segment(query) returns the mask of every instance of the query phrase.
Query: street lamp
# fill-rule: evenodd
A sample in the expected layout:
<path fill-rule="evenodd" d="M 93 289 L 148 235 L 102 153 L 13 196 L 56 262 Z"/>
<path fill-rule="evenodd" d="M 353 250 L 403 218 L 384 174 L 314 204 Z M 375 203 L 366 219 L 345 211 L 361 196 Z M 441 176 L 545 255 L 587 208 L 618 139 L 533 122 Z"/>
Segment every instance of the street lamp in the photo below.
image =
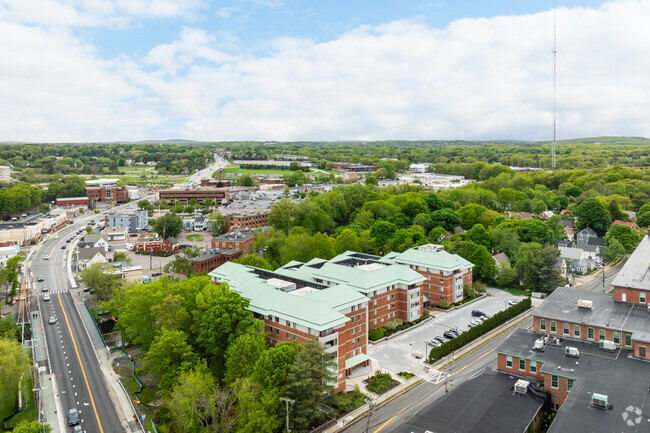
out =
<path fill-rule="evenodd" d="M 366 433 L 369 433 L 370 424 L 370 420 L 372 412 L 376 405 L 376 400 L 370 400 L 369 404 L 369 408 L 368 412 L 366 428 Z"/>
<path fill-rule="evenodd" d="M 289 427 L 289 412 L 290 414 L 289 408 L 289 404 L 294 404 L 295 400 L 287 398 L 282 397 L 278 398 L 286 403 L 286 430 L 287 432 L 291 432 L 291 431 Z"/>

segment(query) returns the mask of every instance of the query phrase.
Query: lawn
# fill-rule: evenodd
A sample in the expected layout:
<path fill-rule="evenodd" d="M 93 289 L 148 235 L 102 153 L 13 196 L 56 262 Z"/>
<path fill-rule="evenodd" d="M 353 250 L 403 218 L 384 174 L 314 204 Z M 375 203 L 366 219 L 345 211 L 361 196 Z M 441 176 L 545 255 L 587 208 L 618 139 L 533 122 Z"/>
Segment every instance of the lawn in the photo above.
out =
<path fill-rule="evenodd" d="M 223 174 L 233 174 L 237 173 L 242 174 L 249 174 L 253 175 L 258 174 L 266 174 L 287 175 L 292 173 L 292 170 L 267 169 L 254 169 L 240 168 L 239 165 L 234 164 L 228 166 L 223 169 Z"/>
<path fill-rule="evenodd" d="M 524 290 L 522 289 L 508 288 L 492 287 L 492 288 L 505 291 L 515 296 L 528 296 L 528 293 Z"/>
<path fill-rule="evenodd" d="M 34 394 L 32 391 L 33 387 L 31 374 L 27 374 L 23 380 L 22 393 L 26 405 L 21 413 L 18 414 L 6 422 L 6 426 L 9 428 L 13 428 L 22 421 L 37 421 L 37 413 L 35 407 Z M 15 401 L 10 401 L 8 406 L 3 407 L 2 417 L 4 418 L 9 416 L 13 413 Z"/>
<path fill-rule="evenodd" d="M 200 242 L 204 241 L 204 237 L 202 235 L 198 234 L 191 234 L 187 236 L 187 240 L 194 242 Z"/>

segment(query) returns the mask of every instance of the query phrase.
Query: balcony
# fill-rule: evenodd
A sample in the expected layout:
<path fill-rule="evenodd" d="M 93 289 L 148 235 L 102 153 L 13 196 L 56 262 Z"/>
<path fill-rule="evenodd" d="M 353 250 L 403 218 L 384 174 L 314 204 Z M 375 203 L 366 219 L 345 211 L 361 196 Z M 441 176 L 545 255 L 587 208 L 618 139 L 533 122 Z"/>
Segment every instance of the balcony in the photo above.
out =
<path fill-rule="evenodd" d="M 319 344 L 323 345 L 327 348 L 334 346 L 335 348 L 337 345 L 338 337 L 339 333 L 333 331 L 324 336 L 320 336 L 318 339 Z"/>

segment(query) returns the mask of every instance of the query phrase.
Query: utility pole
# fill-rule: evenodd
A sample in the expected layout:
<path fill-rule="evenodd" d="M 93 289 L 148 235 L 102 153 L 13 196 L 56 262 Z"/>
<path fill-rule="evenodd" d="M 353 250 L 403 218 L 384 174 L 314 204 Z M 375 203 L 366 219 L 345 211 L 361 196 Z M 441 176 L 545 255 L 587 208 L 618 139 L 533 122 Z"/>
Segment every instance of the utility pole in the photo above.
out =
<path fill-rule="evenodd" d="M 374 400 L 370 400 L 369 404 L 369 408 L 367 416 L 366 433 L 369 433 L 370 424 L 370 420 L 372 412 L 376 405 L 376 401 Z"/>
<path fill-rule="evenodd" d="M 286 430 L 287 432 L 291 432 L 289 425 L 289 415 L 290 411 L 289 410 L 289 404 L 294 404 L 295 402 L 296 401 L 288 398 L 280 397 L 280 400 L 285 402 L 286 404 Z"/>
<path fill-rule="evenodd" d="M 603 293 L 605 293 L 605 266 L 603 263 L 602 268 L 602 285 Z"/>

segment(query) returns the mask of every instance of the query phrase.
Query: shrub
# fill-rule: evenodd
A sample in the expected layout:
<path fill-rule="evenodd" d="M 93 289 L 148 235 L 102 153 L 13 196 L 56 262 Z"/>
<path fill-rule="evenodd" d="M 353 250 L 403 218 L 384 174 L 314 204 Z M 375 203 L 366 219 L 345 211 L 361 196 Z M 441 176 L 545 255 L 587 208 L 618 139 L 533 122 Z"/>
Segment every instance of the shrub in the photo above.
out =
<path fill-rule="evenodd" d="M 450 308 L 450 304 L 447 300 L 443 299 L 439 301 L 437 305 L 439 308 L 446 309 Z"/>
<path fill-rule="evenodd" d="M 473 284 L 473 288 L 475 292 L 482 293 L 486 292 L 487 285 L 484 282 L 480 281 L 475 281 Z"/>
<path fill-rule="evenodd" d="M 406 379 L 407 380 L 413 377 L 414 375 L 414 374 L 409 372 L 403 371 L 401 372 L 399 372 L 398 375 Z"/>
<path fill-rule="evenodd" d="M 383 331 L 382 333 L 383 328 L 378 328 L 373 330 L 368 333 L 368 338 L 372 341 L 376 341 L 383 337 Z"/>
<path fill-rule="evenodd" d="M 398 382 L 393 379 L 389 374 L 378 371 L 369 379 L 367 387 L 368 390 L 377 394 L 381 394 L 398 385 Z"/>
<path fill-rule="evenodd" d="M 398 318 L 399 319 L 394 319 L 388 322 L 384 325 L 384 328 L 389 331 L 393 331 L 403 324 L 403 322 L 402 320 Z"/>
<path fill-rule="evenodd" d="M 457 337 L 442 344 L 441 346 L 432 348 L 429 355 L 429 361 L 433 362 L 438 360 L 488 332 L 501 324 L 531 307 L 531 298 L 526 298 L 503 311 L 497 313 L 493 316 L 487 319 L 481 324 L 474 327 L 462 333 Z"/>

